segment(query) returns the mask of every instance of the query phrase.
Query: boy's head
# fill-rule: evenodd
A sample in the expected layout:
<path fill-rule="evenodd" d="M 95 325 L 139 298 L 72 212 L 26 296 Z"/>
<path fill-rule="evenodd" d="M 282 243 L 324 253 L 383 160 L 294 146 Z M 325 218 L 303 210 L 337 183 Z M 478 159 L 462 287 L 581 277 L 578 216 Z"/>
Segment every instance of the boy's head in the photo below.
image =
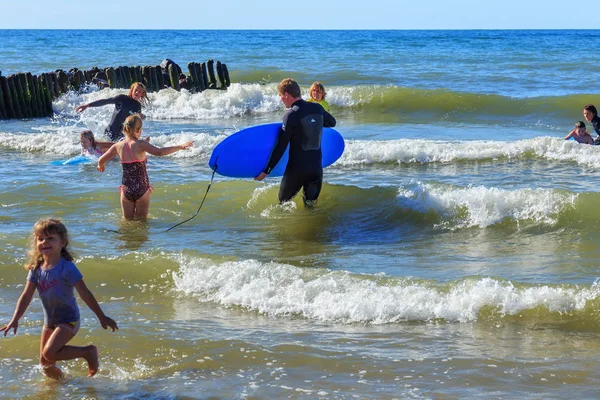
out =
<path fill-rule="evenodd" d="M 584 122 L 583 121 L 579 121 L 575 123 L 575 129 L 578 135 L 582 136 L 586 131 L 586 126 Z"/>

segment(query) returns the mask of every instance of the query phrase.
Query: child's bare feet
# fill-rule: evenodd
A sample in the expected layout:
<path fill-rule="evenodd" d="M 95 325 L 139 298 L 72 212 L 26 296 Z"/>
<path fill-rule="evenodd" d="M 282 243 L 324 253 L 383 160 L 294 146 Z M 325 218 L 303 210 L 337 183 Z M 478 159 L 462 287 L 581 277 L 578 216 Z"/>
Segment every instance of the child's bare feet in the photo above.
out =
<path fill-rule="evenodd" d="M 43 366 L 43 371 L 46 376 L 52 379 L 54 379 L 58 380 L 63 378 L 64 376 L 63 372 L 59 368 L 54 365 L 47 365 Z"/>
<path fill-rule="evenodd" d="M 87 347 L 87 354 L 85 358 L 88 363 L 88 368 L 89 372 L 88 376 L 90 377 L 94 376 L 97 372 L 99 367 L 99 359 L 98 352 L 96 346 L 92 345 L 88 346 Z"/>

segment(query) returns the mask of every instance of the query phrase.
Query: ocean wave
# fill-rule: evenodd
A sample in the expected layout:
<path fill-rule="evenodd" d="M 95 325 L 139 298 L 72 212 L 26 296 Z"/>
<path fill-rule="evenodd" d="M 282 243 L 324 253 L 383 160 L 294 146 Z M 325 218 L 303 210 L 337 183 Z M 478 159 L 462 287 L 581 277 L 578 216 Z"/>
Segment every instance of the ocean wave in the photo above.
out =
<path fill-rule="evenodd" d="M 342 157 L 332 166 L 337 167 L 349 168 L 380 164 L 456 163 L 476 161 L 489 161 L 522 159 L 570 162 L 589 168 L 600 169 L 600 147 L 583 145 L 574 142 L 546 136 L 541 136 L 529 139 L 512 141 L 477 140 L 455 141 L 430 140 L 422 139 L 370 140 L 346 140 L 346 147 Z M 66 126 L 46 125 L 31 133 L 0 132 L 0 147 L 11 150 L 26 152 L 39 152 L 51 155 L 69 156 L 80 153 L 79 135 L 84 128 L 77 125 Z M 159 147 L 169 146 L 191 140 L 195 142 L 194 148 L 188 152 L 177 152 L 174 157 L 208 157 L 215 146 L 229 134 L 233 133 L 234 128 L 207 133 L 185 132 L 162 134 L 149 133 L 152 143 Z M 92 120 L 84 123 L 90 129 L 95 126 L 103 133 L 100 122 L 95 115 Z M 106 140 L 102 134 L 96 134 L 97 140 Z"/>
<path fill-rule="evenodd" d="M 587 318 L 587 327 L 600 331 L 600 320 L 595 310 L 600 299 L 600 285 L 596 282 L 589 286 L 561 285 L 524 285 L 488 277 L 473 277 L 446 283 L 381 275 L 358 275 L 342 271 L 298 267 L 273 262 L 265 263 L 253 260 L 217 262 L 206 259 L 189 257 L 180 260 L 180 269 L 172 274 L 176 292 L 194 297 L 202 302 L 211 302 L 230 307 L 240 307 L 248 310 L 279 317 L 301 317 L 309 319 L 347 323 L 389 324 L 414 321 L 423 322 L 437 321 L 456 322 L 490 321 L 494 323 L 517 322 L 522 324 L 575 325 L 583 318 Z"/>
<path fill-rule="evenodd" d="M 558 222 L 560 217 L 576 208 L 578 194 L 562 192 L 554 189 L 524 189 L 510 190 L 480 186 L 472 186 L 463 188 L 445 185 L 415 182 L 403 186 L 398 189 L 398 204 L 402 207 L 422 214 L 434 212 L 440 218 L 436 226 L 453 229 L 472 227 L 478 227 L 483 228 L 505 222 L 517 223 L 528 222 L 535 224 L 554 225 Z"/>
<path fill-rule="evenodd" d="M 66 127 L 58 130 L 27 134 L 17 133 L 6 133 L 0 132 L 0 147 L 11 150 L 27 153 L 42 153 L 49 156 L 68 157 L 81 153 L 80 136 L 81 128 Z M 165 135 L 161 134 L 149 136 L 151 143 L 158 147 L 165 147 L 172 146 L 189 141 L 194 141 L 194 146 L 187 151 L 176 152 L 168 157 L 187 158 L 199 157 L 208 159 L 212 150 L 227 135 L 215 135 L 211 134 L 182 132 L 183 133 Z M 96 140 L 108 140 L 101 135 L 96 135 Z"/>
<path fill-rule="evenodd" d="M 409 181 L 397 187 L 377 187 L 364 188 L 342 185 L 328 185 L 326 201 L 319 207 L 319 212 L 326 214 L 330 220 L 343 220 L 353 216 L 355 235 L 368 235 L 381 229 L 405 226 L 422 229 L 427 228 L 455 230 L 469 228 L 487 228 L 497 226 L 512 229 L 539 227 L 552 230 L 572 227 L 582 231 L 593 230 L 600 213 L 595 213 L 590 204 L 595 204 L 599 196 L 594 194 L 579 194 L 561 190 L 540 188 L 504 189 L 495 187 L 475 186 L 464 187 L 446 184 Z M 256 189 L 247 205 L 249 209 L 258 209 L 262 218 L 277 219 L 302 212 L 302 207 L 298 208 L 296 204 L 273 205 L 271 199 L 275 198 L 276 184 Z"/>
<path fill-rule="evenodd" d="M 363 121 L 415 122 L 419 123 L 442 122 L 475 123 L 489 125 L 514 126 L 541 126 L 546 128 L 566 130 L 572 127 L 573 120 L 582 118 L 583 105 L 594 102 L 598 97 L 588 94 L 577 94 L 520 98 L 500 95 L 463 92 L 440 89 L 423 89 L 390 85 L 331 85 L 326 87 L 328 100 L 334 113 L 352 113 L 360 115 Z M 188 120 L 205 120 L 229 118 L 253 114 L 257 115 L 280 113 L 283 109 L 277 93 L 277 83 L 234 83 L 225 91 L 207 90 L 200 93 L 191 93 L 186 90 L 165 89 L 155 93 L 149 93 L 150 104 L 143 111 L 150 119 L 163 120 L 179 119 Z M 71 91 L 54 101 L 53 107 L 55 114 L 76 118 L 75 108 L 80 104 L 125 93 L 124 89 L 107 89 L 99 90 L 90 87 L 82 93 Z M 112 107 L 97 107 L 85 111 L 81 117 L 84 121 L 99 118 L 106 122 L 112 113 Z M 302 85 L 302 98 L 308 98 L 309 85 Z"/>
<path fill-rule="evenodd" d="M 149 104 L 142 109 L 143 114 L 151 120 L 211 120 L 224 119 L 252 114 L 260 114 L 276 112 L 282 110 L 281 102 L 275 85 L 243 84 L 231 84 L 227 91 L 208 90 L 198 93 L 192 93 L 186 90 L 177 91 L 173 89 L 165 89 L 155 93 L 148 93 Z M 53 109 L 56 114 L 72 118 L 79 118 L 94 131 L 101 128 L 110 118 L 113 112 L 114 106 L 93 107 L 80 114 L 75 113 L 75 109 L 78 105 L 127 93 L 125 89 L 104 89 L 82 93 L 70 92 L 53 101 Z M 91 128 L 98 125 L 96 130 Z"/>
<path fill-rule="evenodd" d="M 512 141 L 514 142 L 484 140 L 466 141 L 450 141 L 415 139 L 403 139 L 383 141 L 377 140 L 370 141 L 364 140 L 347 140 L 343 156 L 334 164 L 338 166 L 349 167 L 360 165 L 368 165 L 380 163 L 389 164 L 434 163 L 448 163 L 468 161 L 489 161 L 501 159 L 533 159 L 572 162 L 581 165 L 594 168 L 600 168 L 600 147 L 580 145 L 575 142 L 549 137 L 536 137 L 531 139 Z"/>

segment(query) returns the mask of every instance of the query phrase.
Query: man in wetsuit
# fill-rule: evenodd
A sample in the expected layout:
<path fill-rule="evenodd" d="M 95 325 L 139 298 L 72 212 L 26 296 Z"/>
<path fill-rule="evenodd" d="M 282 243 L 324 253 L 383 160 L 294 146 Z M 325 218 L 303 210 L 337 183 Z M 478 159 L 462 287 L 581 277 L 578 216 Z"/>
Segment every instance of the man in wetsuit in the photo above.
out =
<path fill-rule="evenodd" d="M 323 127 L 333 127 L 337 124 L 335 118 L 323 109 L 321 105 L 304 101 L 301 97 L 300 87 L 296 81 L 286 78 L 278 86 L 279 95 L 283 103 L 289 110 L 285 113 L 277 141 L 267 165 L 261 174 L 253 179 L 260 181 L 264 179 L 271 171 L 282 157 L 288 144 L 290 145 L 288 163 L 279 189 L 279 202 L 285 202 L 291 200 L 303 187 L 303 198 L 305 205 L 312 205 L 317 199 L 321 191 L 323 174 L 321 142 Z"/>

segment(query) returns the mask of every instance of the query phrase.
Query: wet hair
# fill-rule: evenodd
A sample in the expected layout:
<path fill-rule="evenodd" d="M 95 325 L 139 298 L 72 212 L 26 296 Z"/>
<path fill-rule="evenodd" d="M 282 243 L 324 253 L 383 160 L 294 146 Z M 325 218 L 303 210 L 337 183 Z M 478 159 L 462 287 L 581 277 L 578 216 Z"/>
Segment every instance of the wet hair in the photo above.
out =
<path fill-rule="evenodd" d="M 595 118 L 598 114 L 597 110 L 595 106 L 591 104 L 587 104 L 589 105 L 584 106 L 584 110 L 591 111 Z"/>
<path fill-rule="evenodd" d="M 83 140 L 84 138 L 88 139 L 91 143 L 92 146 L 95 150 L 96 146 L 96 143 L 95 138 L 93 132 L 89 130 L 84 130 L 86 131 L 81 132 L 80 136 L 80 140 Z"/>
<path fill-rule="evenodd" d="M 68 261 L 73 261 L 73 256 L 68 248 L 69 242 L 67 229 L 61 220 L 53 218 L 45 218 L 37 221 L 33 227 L 33 231 L 31 237 L 31 242 L 30 249 L 28 253 L 28 259 L 25 265 L 25 269 L 32 270 L 39 268 L 43 261 L 43 256 L 39 252 L 37 246 L 37 239 L 42 234 L 47 235 L 54 234 L 58 235 L 61 240 L 65 242 L 65 244 L 61 250 L 61 256 Z"/>
<path fill-rule="evenodd" d="M 309 95 L 312 99 L 312 91 L 316 88 L 318 88 L 322 93 L 322 97 L 324 100 L 326 96 L 326 92 L 323 84 L 317 81 L 311 85 L 311 86 L 309 90 Z"/>
<path fill-rule="evenodd" d="M 134 82 L 130 87 L 128 95 L 131 98 L 133 98 L 133 93 L 134 91 L 137 87 L 141 87 L 143 90 L 143 94 L 140 100 L 140 103 L 144 106 L 148 104 L 149 103 L 149 99 L 148 99 L 146 86 L 143 83 L 139 82 Z"/>
<path fill-rule="evenodd" d="M 134 134 L 137 130 L 142 128 L 143 125 L 142 120 L 138 114 L 133 114 L 127 117 L 123 125 L 123 133 L 127 136 L 131 138 L 135 138 Z"/>
<path fill-rule="evenodd" d="M 575 128 L 586 128 L 585 122 L 581 121 L 579 121 L 575 123 Z"/>
<path fill-rule="evenodd" d="M 281 81 L 278 86 L 278 92 L 281 96 L 282 94 L 287 93 L 294 98 L 298 98 L 301 97 L 301 91 L 299 86 L 297 82 L 290 78 L 286 78 Z"/>

